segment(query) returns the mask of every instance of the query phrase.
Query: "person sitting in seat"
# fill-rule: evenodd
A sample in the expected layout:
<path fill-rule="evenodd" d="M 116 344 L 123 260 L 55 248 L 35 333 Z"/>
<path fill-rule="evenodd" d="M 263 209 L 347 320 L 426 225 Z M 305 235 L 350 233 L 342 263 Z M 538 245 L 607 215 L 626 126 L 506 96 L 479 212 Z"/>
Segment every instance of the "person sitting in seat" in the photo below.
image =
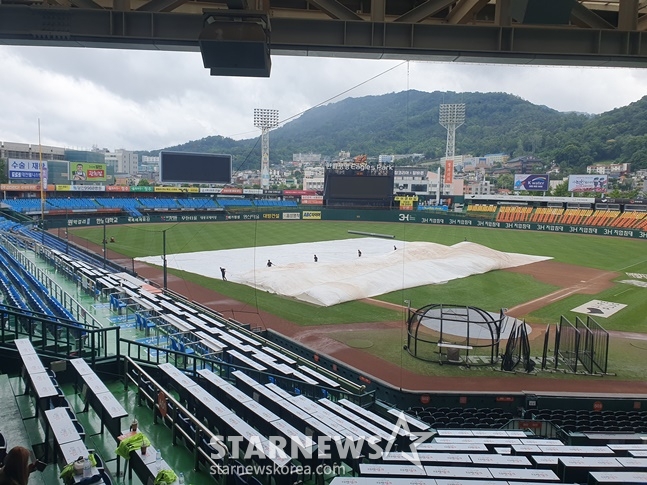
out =
<path fill-rule="evenodd" d="M 27 485 L 29 480 L 30 473 L 37 469 L 37 462 L 29 463 L 31 454 L 29 450 L 21 446 L 14 446 L 8 453 L 4 461 L 4 465 L 0 470 L 0 485 Z"/>

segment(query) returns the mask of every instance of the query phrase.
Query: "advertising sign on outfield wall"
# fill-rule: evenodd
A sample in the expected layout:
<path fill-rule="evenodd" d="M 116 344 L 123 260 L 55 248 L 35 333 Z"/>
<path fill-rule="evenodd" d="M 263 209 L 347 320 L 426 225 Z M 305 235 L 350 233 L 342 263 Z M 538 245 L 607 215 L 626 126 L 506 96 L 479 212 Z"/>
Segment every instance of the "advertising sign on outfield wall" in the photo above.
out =
<path fill-rule="evenodd" d="M 303 211 L 302 216 L 303 219 L 308 220 L 320 220 L 321 218 L 321 211 Z"/>
<path fill-rule="evenodd" d="M 604 193 L 607 191 L 608 181 L 608 175 L 598 175 L 593 174 L 589 175 L 570 175 L 568 179 L 568 192 L 593 192 Z"/>
<path fill-rule="evenodd" d="M 328 210 L 324 208 L 319 211 L 303 211 L 301 218 L 299 212 L 283 212 L 280 219 L 289 220 L 305 219 L 310 220 L 321 220 L 325 212 L 326 220 L 364 220 L 388 222 L 401 222 L 439 225 L 524 230 L 568 234 L 583 234 L 641 239 L 647 240 L 647 231 L 635 229 L 608 227 L 594 227 L 574 225 L 537 223 L 531 222 L 505 222 L 455 217 L 446 213 L 429 215 L 425 214 L 415 214 L 396 211 L 352 210 Z M 226 214 L 222 213 L 155 215 L 148 215 L 137 217 L 114 217 L 120 224 L 134 223 L 225 221 L 260 220 L 263 213 L 255 212 L 249 213 Z M 103 225 L 104 218 L 108 222 L 109 218 L 85 217 L 80 218 L 71 217 L 63 219 L 53 219 L 48 222 L 48 227 L 52 228 L 68 226 Z M 637 278 L 633 272 L 630 276 Z"/>
<path fill-rule="evenodd" d="M 515 174 L 514 179 L 514 190 L 519 191 L 523 190 L 528 191 L 547 191 L 549 188 L 549 176 L 546 174 Z"/>

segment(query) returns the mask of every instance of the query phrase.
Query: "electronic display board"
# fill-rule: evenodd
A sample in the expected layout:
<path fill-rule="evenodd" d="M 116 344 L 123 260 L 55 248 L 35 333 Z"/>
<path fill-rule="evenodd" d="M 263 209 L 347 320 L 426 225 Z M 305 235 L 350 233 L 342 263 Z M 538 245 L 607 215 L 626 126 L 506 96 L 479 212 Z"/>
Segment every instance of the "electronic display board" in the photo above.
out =
<path fill-rule="evenodd" d="M 325 195 L 327 198 L 338 199 L 381 199 L 393 196 L 393 177 L 383 176 L 359 176 L 329 175 L 326 180 Z"/>
<path fill-rule="evenodd" d="M 231 183 L 232 173 L 232 155 L 164 151 L 160 153 L 160 181 L 163 183 L 187 183 L 204 184 Z"/>

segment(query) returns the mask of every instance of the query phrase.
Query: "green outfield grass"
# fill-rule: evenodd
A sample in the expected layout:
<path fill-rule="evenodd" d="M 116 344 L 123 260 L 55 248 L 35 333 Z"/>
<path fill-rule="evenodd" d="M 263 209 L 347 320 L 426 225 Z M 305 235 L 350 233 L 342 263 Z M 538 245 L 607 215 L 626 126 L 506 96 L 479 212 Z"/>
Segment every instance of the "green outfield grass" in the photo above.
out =
<path fill-rule="evenodd" d="M 411 241 L 427 241 L 450 245 L 466 240 L 504 251 L 549 256 L 557 261 L 609 271 L 647 273 L 647 255 L 645 241 L 572 234 L 560 234 L 465 227 L 393 223 L 310 221 L 239 222 L 166 224 L 108 226 L 107 237 L 115 236 L 116 243 L 110 243 L 110 249 L 130 257 L 162 255 L 163 231 L 166 231 L 166 254 L 353 238 L 361 237 L 347 233 L 351 230 L 394 235 L 396 239 Z M 477 306 L 492 311 L 511 307 L 555 291 L 555 287 L 535 281 L 532 277 L 503 271 L 498 271 L 451 282 L 444 285 L 433 285 L 403 290 L 380 296 L 381 300 L 403 305 L 409 299 L 415 308 L 432 303 L 442 303 Z M 360 302 L 349 302 L 329 308 L 322 308 L 272 295 L 245 286 L 210 279 L 175 270 L 168 271 L 233 298 L 250 304 L 298 324 L 311 325 L 399 320 L 403 318 L 402 312 L 384 309 Z M 609 319 L 601 319 L 602 324 L 616 330 L 635 331 L 647 325 L 647 289 L 618 284 L 599 295 L 574 295 L 527 316 L 529 322 L 556 323 L 562 314 L 568 315 L 571 309 L 592 299 L 607 300 L 630 305 Z M 75 229 L 73 233 L 100 245 L 103 238 L 103 227 Z"/>
<path fill-rule="evenodd" d="M 326 336 L 343 343 L 352 345 L 354 341 L 360 340 L 371 345 L 362 350 L 417 374 L 430 377 L 437 376 L 473 377 L 481 375 L 492 377 L 492 367 L 485 367 L 473 366 L 468 369 L 462 366 L 446 365 L 442 366 L 417 359 L 412 356 L 402 348 L 407 343 L 405 326 L 400 330 L 396 329 L 384 330 L 380 332 L 362 331 L 345 332 L 343 331 L 327 333 Z M 609 347 L 609 373 L 614 375 L 613 379 L 628 380 L 644 380 L 644 368 L 640 364 L 647 355 L 647 342 L 618 339 L 611 339 Z M 541 372 L 541 377 L 548 377 L 558 379 L 574 379 L 582 377 L 571 373 L 557 372 Z M 497 377 L 514 377 L 520 375 L 526 375 L 520 366 L 518 374 L 502 372 L 496 374 Z M 532 355 L 537 356 L 541 355 L 541 343 L 530 344 L 533 350 Z M 497 371 L 501 366 L 496 366 Z"/>

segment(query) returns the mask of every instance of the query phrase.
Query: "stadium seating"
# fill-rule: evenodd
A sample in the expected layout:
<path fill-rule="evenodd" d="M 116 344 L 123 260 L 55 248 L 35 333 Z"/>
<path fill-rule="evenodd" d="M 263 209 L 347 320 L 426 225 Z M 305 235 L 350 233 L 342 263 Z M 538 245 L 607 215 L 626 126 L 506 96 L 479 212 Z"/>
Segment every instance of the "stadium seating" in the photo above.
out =
<path fill-rule="evenodd" d="M 497 210 L 497 205 L 477 204 L 471 204 L 467 206 L 467 213 L 477 215 L 493 215 Z"/>
<path fill-rule="evenodd" d="M 234 207 L 252 207 L 253 205 L 251 200 L 239 198 L 234 198 L 228 199 L 222 198 L 218 198 L 219 205 L 225 208 Z"/>
<path fill-rule="evenodd" d="M 532 213 L 532 207 L 505 206 L 501 206 L 497 214 L 496 219 L 499 222 L 522 222 L 529 221 Z"/>
<path fill-rule="evenodd" d="M 535 209 L 531 216 L 530 221 L 538 223 L 555 223 L 560 218 L 564 211 L 564 209 L 558 208 L 540 207 Z"/>
<path fill-rule="evenodd" d="M 258 207 L 297 207 L 296 201 L 290 200 L 275 200 L 259 199 L 253 201 L 253 204 Z"/>
<path fill-rule="evenodd" d="M 51 210 L 55 209 L 60 210 L 76 210 L 74 211 L 84 210 L 95 211 L 98 207 L 98 206 L 94 199 L 86 198 L 48 198 L 47 201 Z"/>
<path fill-rule="evenodd" d="M 512 413 L 504 411 L 498 408 L 482 408 L 478 409 L 472 408 L 449 408 L 418 407 L 414 408 L 409 408 L 407 412 L 417 417 L 435 429 L 446 429 L 459 428 L 463 429 L 484 428 L 500 428 L 506 425 L 509 421 L 515 417 Z"/>
<path fill-rule="evenodd" d="M 177 199 L 178 205 L 186 209 L 198 210 L 205 209 L 214 209 L 219 207 L 216 200 L 209 198 L 188 198 L 184 199 Z"/>

